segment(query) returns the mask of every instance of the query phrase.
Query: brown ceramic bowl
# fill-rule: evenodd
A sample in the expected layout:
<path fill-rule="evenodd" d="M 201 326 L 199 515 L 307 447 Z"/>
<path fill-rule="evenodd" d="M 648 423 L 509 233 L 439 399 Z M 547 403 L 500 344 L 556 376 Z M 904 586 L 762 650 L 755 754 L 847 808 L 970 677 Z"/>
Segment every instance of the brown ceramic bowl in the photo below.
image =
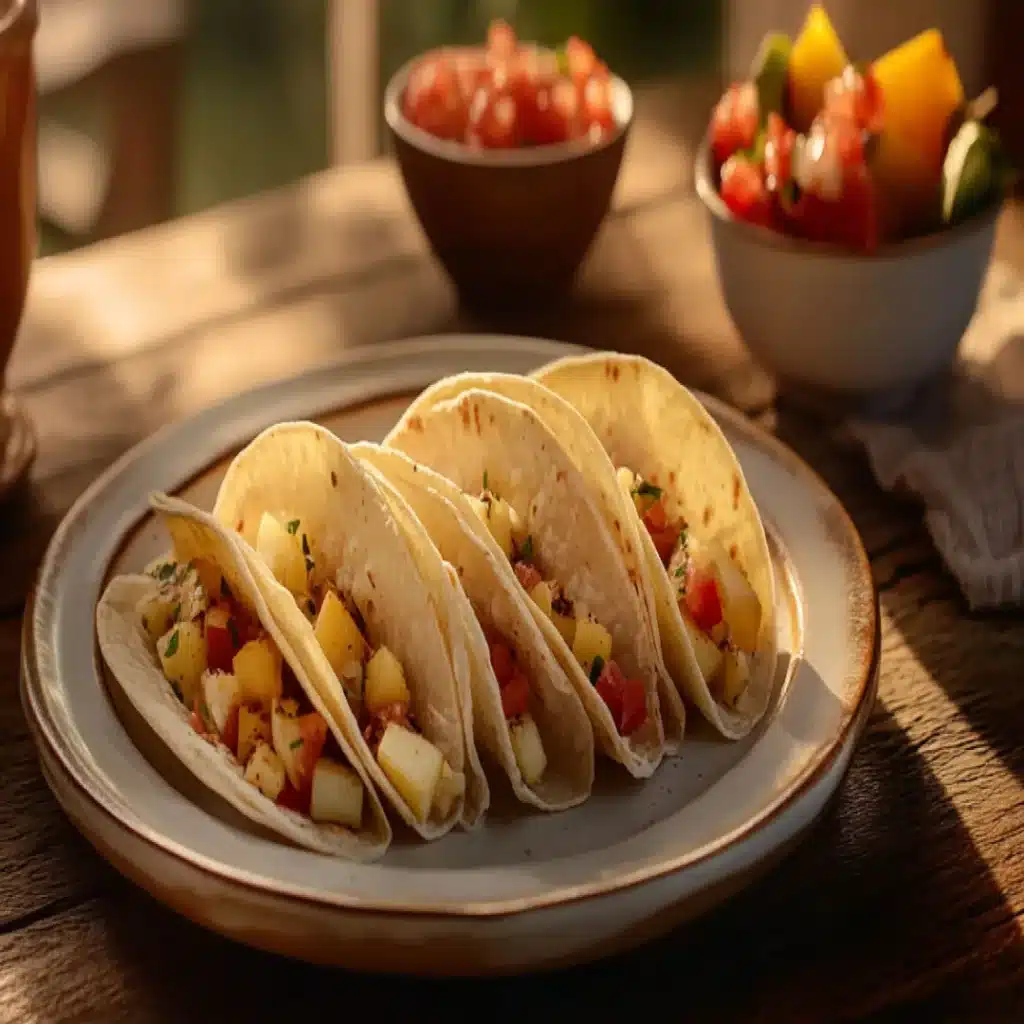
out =
<path fill-rule="evenodd" d="M 436 256 L 446 269 L 466 306 L 508 307 L 552 301 L 566 294 L 609 208 L 633 115 L 632 93 L 624 81 L 612 75 L 612 101 L 618 129 L 599 144 L 580 142 L 506 150 L 477 150 L 435 137 L 414 126 L 402 113 L 402 99 L 415 58 L 394 74 L 385 91 L 385 117 L 393 139 L 402 176 L 415 212 Z"/>

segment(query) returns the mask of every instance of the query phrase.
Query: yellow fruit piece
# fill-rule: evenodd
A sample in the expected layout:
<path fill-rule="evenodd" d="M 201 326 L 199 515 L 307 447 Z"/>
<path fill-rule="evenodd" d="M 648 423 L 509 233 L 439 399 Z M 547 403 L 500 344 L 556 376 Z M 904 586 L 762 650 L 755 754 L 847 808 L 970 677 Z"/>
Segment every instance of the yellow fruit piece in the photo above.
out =
<path fill-rule="evenodd" d="M 341 676 L 346 668 L 353 662 L 361 663 L 364 655 L 365 643 L 357 625 L 343 602 L 334 591 L 328 591 L 325 596 L 314 626 L 314 634 L 336 675 Z"/>
<path fill-rule="evenodd" d="M 792 127 L 799 132 L 806 132 L 822 107 L 825 86 L 828 82 L 842 74 L 849 60 L 826 12 L 820 4 L 814 4 L 810 9 L 801 31 L 791 49 L 788 67 L 788 106 Z"/>
<path fill-rule="evenodd" d="M 377 760 L 385 775 L 408 805 L 416 819 L 421 822 L 425 821 L 430 811 L 443 770 L 444 759 L 439 749 L 423 737 L 392 722 L 387 727 L 378 747 Z"/>
<path fill-rule="evenodd" d="M 243 704 L 239 709 L 237 758 L 240 763 L 246 764 L 254 751 L 261 743 L 269 745 L 271 741 L 271 724 L 269 715 L 261 709 Z"/>
<path fill-rule="evenodd" d="M 200 681 L 207 667 L 206 641 L 199 621 L 188 621 L 173 626 L 157 643 L 157 652 L 166 679 L 176 687 L 184 704 L 191 709 L 200 693 Z"/>
<path fill-rule="evenodd" d="M 524 781 L 528 785 L 535 785 L 544 774 L 547 766 L 547 759 L 536 721 L 527 713 L 510 724 L 510 738 L 517 764 Z"/>
<path fill-rule="evenodd" d="M 909 144 L 909 149 L 918 155 L 923 167 L 938 180 L 946 147 L 946 135 L 951 116 L 964 103 L 964 91 L 956 65 L 946 48 L 941 32 L 930 28 L 888 52 L 872 64 L 872 72 L 882 92 L 884 104 L 884 135 L 894 135 Z M 905 173 L 911 173 L 912 169 L 908 166 Z"/>
<path fill-rule="evenodd" d="M 295 595 L 301 594 L 306 590 L 308 574 L 299 534 L 300 524 L 299 519 L 284 523 L 268 513 L 264 513 L 259 524 L 256 540 L 256 550 L 279 583 Z"/>
<path fill-rule="evenodd" d="M 558 630 L 567 645 L 571 648 L 573 647 L 576 633 L 577 622 L 575 618 L 552 611 L 550 617 L 553 623 Z"/>
<path fill-rule="evenodd" d="M 365 679 L 365 698 L 366 708 L 371 714 L 393 704 L 408 704 L 411 698 L 401 663 L 389 649 L 382 646 L 375 653 L 367 664 Z"/>
<path fill-rule="evenodd" d="M 246 766 L 244 778 L 272 801 L 277 799 L 284 787 L 286 780 L 286 775 L 283 764 L 278 756 L 268 744 L 261 743 L 254 750 Z"/>
<path fill-rule="evenodd" d="M 552 603 L 552 593 L 550 584 L 544 581 L 536 584 L 528 594 L 538 608 L 542 611 L 550 618 L 553 614 Z"/>
<path fill-rule="evenodd" d="M 234 656 L 232 666 L 240 688 L 242 699 L 266 706 L 282 695 L 281 657 L 275 645 L 268 638 L 247 642 Z"/>
<path fill-rule="evenodd" d="M 611 657 L 612 639 L 609 633 L 601 624 L 587 620 L 582 619 L 577 621 L 572 648 L 574 655 L 588 673 L 596 658 L 601 657 L 605 663 Z"/>
<path fill-rule="evenodd" d="M 347 766 L 326 758 L 322 758 L 317 761 L 313 774 L 311 792 L 310 817 L 315 821 L 333 823 L 357 829 L 362 821 L 364 797 L 364 788 L 360 777 Z"/>

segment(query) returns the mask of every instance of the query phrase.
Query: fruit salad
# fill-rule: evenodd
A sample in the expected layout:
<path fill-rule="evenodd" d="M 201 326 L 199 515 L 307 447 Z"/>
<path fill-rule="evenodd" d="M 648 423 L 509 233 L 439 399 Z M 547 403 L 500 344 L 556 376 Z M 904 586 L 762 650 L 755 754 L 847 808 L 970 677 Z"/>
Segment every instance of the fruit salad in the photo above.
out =
<path fill-rule="evenodd" d="M 937 29 L 928 29 L 866 65 L 850 61 L 823 7 L 813 4 L 796 40 L 776 32 L 765 36 L 746 81 L 732 84 L 718 102 L 709 126 L 709 143 L 720 196 L 735 218 L 799 238 L 869 253 L 882 243 L 897 241 L 959 223 L 1003 197 L 1013 175 L 997 136 L 986 120 L 995 104 L 994 89 L 966 102 L 957 67 Z"/>
<path fill-rule="evenodd" d="M 479 149 L 505 149 L 548 145 L 578 140 L 599 143 L 614 132 L 616 125 L 612 110 L 610 74 L 605 64 L 598 59 L 589 44 L 574 36 L 558 51 L 521 43 L 510 25 L 497 19 L 490 24 L 485 48 L 438 50 L 426 54 L 414 65 L 401 103 L 407 120 L 431 135 Z"/>

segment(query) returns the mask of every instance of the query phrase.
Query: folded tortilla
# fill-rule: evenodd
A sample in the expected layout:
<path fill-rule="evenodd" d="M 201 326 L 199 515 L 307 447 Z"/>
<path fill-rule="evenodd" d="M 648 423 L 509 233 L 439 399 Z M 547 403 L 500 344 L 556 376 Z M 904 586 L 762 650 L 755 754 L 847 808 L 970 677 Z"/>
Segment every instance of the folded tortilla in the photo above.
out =
<path fill-rule="evenodd" d="M 434 561 L 446 569 L 454 606 L 460 616 L 471 664 L 473 719 L 478 742 L 502 768 L 519 800 L 545 811 L 561 810 L 584 802 L 592 789 L 594 774 L 594 742 L 590 723 L 579 696 L 548 647 L 506 559 L 496 555 L 442 491 L 450 482 L 398 451 L 369 444 L 356 444 L 350 448 L 403 497 L 435 546 Z M 519 716 L 506 687 L 506 706 L 490 652 L 498 643 L 505 649 L 492 658 L 514 652 L 515 663 L 529 687 L 528 709 Z"/>
<path fill-rule="evenodd" d="M 638 585 L 582 475 L 546 424 L 526 405 L 480 389 L 472 389 L 453 399 L 435 403 L 419 400 L 385 440 L 385 446 L 395 448 L 447 478 L 448 486 L 436 485 L 495 557 L 509 563 L 511 554 L 474 510 L 473 495 L 481 493 L 507 516 L 514 514 L 522 530 L 516 546 L 517 581 L 525 592 L 517 569 L 532 558 L 537 566 L 524 575 L 555 587 L 573 625 L 565 637 L 552 614 L 531 600 L 530 612 L 587 710 L 601 750 L 637 777 L 649 777 L 661 761 L 666 745 L 659 693 L 663 668 Z M 635 711 L 636 686 L 643 687 L 639 713 L 628 728 L 613 715 L 606 685 L 608 676 L 630 693 L 631 709 Z M 592 638 L 595 632 L 610 634 L 603 657 L 584 656 L 582 637 Z M 531 558 L 521 557 L 527 545 Z M 530 596 L 537 596 L 531 582 Z"/>
<path fill-rule="evenodd" d="M 655 594 L 663 652 L 672 676 L 711 724 L 724 736 L 737 739 L 748 733 L 764 714 L 772 694 L 776 657 L 775 603 L 773 570 L 764 527 L 735 452 L 713 418 L 695 397 L 663 368 L 642 357 L 608 353 L 561 358 L 535 372 L 534 378 L 574 406 L 588 423 L 617 470 L 625 468 L 640 481 L 627 495 L 618 479 L 623 510 L 640 521 L 634 492 L 647 488 L 688 537 L 693 558 L 713 549 L 717 554 L 710 564 L 719 583 L 726 629 L 710 634 L 696 627 L 688 611 L 683 560 L 664 562 L 647 527 L 640 530 Z M 729 596 L 747 588 L 755 594 L 760 615 L 740 653 L 747 665 L 747 681 L 729 689 L 741 613 L 729 605 L 754 605 L 743 596 L 732 602 Z M 559 437 L 603 492 L 610 489 L 609 463 L 595 458 L 587 439 L 572 431 Z M 742 616 L 748 625 L 758 613 Z"/>
<path fill-rule="evenodd" d="M 378 485 L 335 435 L 313 423 L 281 423 L 261 433 L 232 461 L 218 494 L 213 517 L 244 540 L 250 568 L 273 615 L 290 637 L 326 707 L 347 732 L 378 790 L 409 826 L 426 839 L 438 838 L 463 818 L 473 823 L 487 805 L 486 781 L 475 756 L 468 756 L 464 720 L 471 716 L 470 685 L 460 636 L 447 629 L 442 610 L 402 525 Z M 386 647 L 402 666 L 409 695 L 409 725 L 443 756 L 444 774 L 436 792 L 449 794 L 425 809 L 407 783 L 411 773 L 423 792 L 424 782 L 415 763 L 404 777 L 387 772 L 368 739 L 388 709 L 367 717 L 370 669 L 356 664 L 352 675 L 322 647 L 313 619 L 319 620 L 315 602 L 308 607 L 307 584 L 315 589 L 335 588 L 371 647 Z M 264 520 L 285 524 L 296 543 L 300 540 L 307 570 L 285 587 L 260 546 Z"/>
<path fill-rule="evenodd" d="M 197 779 L 252 821 L 311 851 L 368 862 L 383 855 L 393 835 L 379 798 L 347 734 L 334 722 L 285 630 L 278 625 L 251 574 L 239 546 L 206 513 L 176 499 L 155 495 L 151 502 L 171 535 L 173 551 L 154 574 L 118 576 L 109 582 L 96 608 L 96 629 L 101 653 L 118 685 L 151 728 Z M 344 759 L 343 770 L 354 774 L 363 790 L 361 826 L 356 828 L 317 822 L 307 815 L 270 799 L 246 777 L 246 767 L 212 729 L 198 731 L 199 709 L 184 705 L 179 689 L 165 675 L 157 648 L 144 620 L 145 610 L 188 575 L 195 559 L 212 565 L 222 580 L 220 587 L 272 641 L 315 711 L 324 719 Z M 163 645 L 173 652 L 183 641 L 178 623 L 183 621 L 177 612 L 167 618 L 168 636 Z"/>

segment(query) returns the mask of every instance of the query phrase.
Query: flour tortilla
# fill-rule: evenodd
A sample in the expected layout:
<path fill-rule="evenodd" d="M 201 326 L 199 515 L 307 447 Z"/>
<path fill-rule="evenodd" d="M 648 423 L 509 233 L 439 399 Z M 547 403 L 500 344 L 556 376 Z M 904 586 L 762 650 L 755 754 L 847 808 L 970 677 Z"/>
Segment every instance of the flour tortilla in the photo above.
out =
<path fill-rule="evenodd" d="M 435 839 L 448 832 L 464 815 L 464 799 L 458 799 L 444 817 L 433 808 L 427 820 L 421 823 L 383 772 L 362 736 L 344 690 L 315 638 L 312 627 L 290 593 L 276 581 L 253 547 L 262 514 L 268 513 L 285 522 L 298 518 L 309 541 L 316 569 L 356 604 L 364 620 L 371 642 L 385 644 L 403 665 L 412 699 L 412 710 L 424 736 L 438 747 L 454 773 L 464 777 L 467 761 L 461 697 L 436 604 L 403 530 L 378 486 L 337 437 L 313 422 L 282 423 L 259 434 L 233 461 L 218 492 L 214 518 L 244 539 L 249 566 L 275 618 L 287 632 L 333 717 L 352 738 L 352 742 L 379 791 L 407 824 L 425 839 Z"/>
<path fill-rule="evenodd" d="M 648 573 L 654 585 L 663 652 L 670 671 L 708 721 L 726 738 L 739 738 L 747 734 L 764 714 L 771 699 L 776 659 L 775 597 L 772 564 L 763 524 L 736 455 L 722 431 L 697 398 L 663 368 L 641 357 L 608 352 L 559 359 L 535 372 L 535 379 L 573 405 L 585 418 L 615 466 L 627 466 L 664 490 L 669 516 L 682 515 L 698 540 L 714 539 L 735 552 L 735 559 L 761 602 L 762 618 L 751 681 L 735 709 L 715 700 L 696 663 L 670 580 L 645 529 L 641 531 L 647 554 Z M 586 455 L 582 456 L 594 477 L 601 477 L 608 487 L 607 468 Z M 623 508 L 638 519 L 634 506 L 620 491 Z M 561 438 L 571 449 L 574 438 Z"/>
<path fill-rule="evenodd" d="M 336 726 L 285 632 L 277 624 L 254 581 L 238 546 L 208 515 L 182 501 L 157 495 L 151 501 L 172 536 L 174 560 L 185 562 L 198 557 L 215 564 L 229 584 L 236 600 L 248 609 L 274 641 L 316 711 L 324 717 L 349 764 L 361 778 L 364 788 L 364 828 L 356 831 L 336 825 L 313 822 L 310 818 L 277 805 L 244 779 L 244 768 L 225 745 L 204 739 L 190 725 L 190 714 L 165 678 L 154 645 L 144 629 L 137 609 L 140 601 L 156 593 L 161 585 L 149 575 L 116 576 L 107 586 L 96 608 L 96 627 L 101 653 L 118 685 L 154 731 L 196 778 L 252 821 L 301 846 L 317 852 L 365 862 L 379 858 L 388 848 L 392 833 L 379 798 L 347 735 Z"/>
<path fill-rule="evenodd" d="M 659 694 L 667 754 L 677 753 L 682 742 L 685 723 L 685 710 L 681 696 L 664 663 L 658 626 L 658 611 L 654 587 L 647 570 L 645 545 L 646 530 L 634 514 L 624 515 L 614 469 L 601 443 L 582 416 L 571 404 L 533 379 L 513 374 L 464 372 L 444 378 L 427 388 L 413 401 L 392 433 L 394 437 L 403 434 L 423 411 L 473 389 L 490 391 L 529 407 L 558 439 L 564 449 L 588 482 L 607 529 L 619 549 L 645 613 L 647 628 L 659 660 Z"/>
<path fill-rule="evenodd" d="M 648 626 L 645 609 L 621 552 L 608 530 L 582 474 L 562 449 L 557 438 L 529 407 L 491 392 L 471 388 L 456 399 L 441 402 L 400 423 L 384 442 L 437 471 L 451 482 L 442 490 L 490 551 L 509 565 L 500 548 L 466 502 L 466 493 L 478 493 L 486 470 L 492 489 L 514 507 L 534 539 L 539 568 L 546 577 L 558 580 L 576 605 L 587 610 L 612 633 L 614 657 L 626 675 L 643 680 L 647 696 L 648 722 L 630 737 L 620 737 L 609 712 L 551 620 L 529 600 L 530 612 L 587 710 L 601 750 L 637 777 L 651 776 L 666 751 L 659 696 L 661 663 Z"/>
<path fill-rule="evenodd" d="M 402 495 L 435 545 L 438 566 L 444 565 L 455 609 L 460 616 L 472 667 L 473 720 L 479 743 L 502 767 L 518 800 L 546 811 L 559 811 L 582 803 L 591 793 L 594 775 L 594 742 L 590 723 L 579 696 L 550 650 L 504 557 L 496 557 L 440 490 L 448 482 L 398 451 L 370 444 L 356 444 L 350 451 L 366 462 Z M 502 705 L 499 685 L 492 668 L 485 626 L 509 640 L 528 675 L 535 700 L 534 715 L 549 763 L 543 777 L 533 785 L 526 783 L 518 767 Z"/>

